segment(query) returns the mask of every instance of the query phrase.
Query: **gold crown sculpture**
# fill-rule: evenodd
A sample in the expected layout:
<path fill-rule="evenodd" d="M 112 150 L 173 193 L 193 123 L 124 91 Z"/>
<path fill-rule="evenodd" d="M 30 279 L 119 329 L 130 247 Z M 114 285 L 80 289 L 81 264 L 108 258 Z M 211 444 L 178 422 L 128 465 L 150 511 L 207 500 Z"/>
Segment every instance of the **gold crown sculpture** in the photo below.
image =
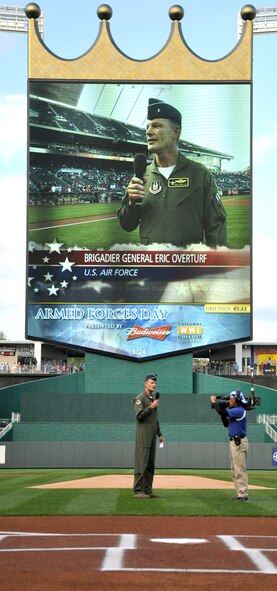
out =
<path fill-rule="evenodd" d="M 99 82 L 109 80 L 117 81 L 142 80 L 146 82 L 155 80 L 172 81 L 176 80 L 196 82 L 207 81 L 252 81 L 252 58 L 253 20 L 257 14 L 253 5 L 245 5 L 241 11 L 241 17 L 245 21 L 241 38 L 231 52 L 221 59 L 211 61 L 202 59 L 189 48 L 183 36 L 180 22 L 185 14 L 182 6 L 174 5 L 169 10 L 169 16 L 172 21 L 170 34 L 167 42 L 158 54 L 146 60 L 135 60 L 122 53 L 115 43 L 111 35 L 109 21 L 112 16 L 111 6 L 104 4 L 98 7 L 97 14 L 100 21 L 99 32 L 96 40 L 87 52 L 75 59 L 63 59 L 51 52 L 44 43 L 40 35 L 36 19 L 41 15 L 40 7 L 35 3 L 28 3 L 25 8 L 25 13 L 29 20 L 28 35 L 28 75 L 30 79 L 67 80 L 95 80 Z"/>

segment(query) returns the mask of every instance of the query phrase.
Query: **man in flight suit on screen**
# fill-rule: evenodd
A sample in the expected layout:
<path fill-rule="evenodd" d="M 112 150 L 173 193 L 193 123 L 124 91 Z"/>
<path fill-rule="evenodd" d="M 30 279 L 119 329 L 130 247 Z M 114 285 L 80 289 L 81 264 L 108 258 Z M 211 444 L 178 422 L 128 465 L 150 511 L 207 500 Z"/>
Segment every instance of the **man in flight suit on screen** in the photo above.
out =
<path fill-rule="evenodd" d="M 194 243 L 203 243 L 212 248 L 227 244 L 226 219 L 226 212 L 220 200 L 213 176 L 206 167 L 187 158 L 178 151 L 178 143 L 181 132 L 181 113 L 171 105 L 157 99 L 149 99 L 146 132 L 148 151 L 153 157 L 152 163 L 148 166 L 143 180 L 133 176 L 129 184 L 118 213 L 119 220 L 123 229 L 129 232 L 135 230 L 139 225 L 140 243 L 147 245 L 153 243 L 168 243 L 178 246 L 184 246 Z"/>

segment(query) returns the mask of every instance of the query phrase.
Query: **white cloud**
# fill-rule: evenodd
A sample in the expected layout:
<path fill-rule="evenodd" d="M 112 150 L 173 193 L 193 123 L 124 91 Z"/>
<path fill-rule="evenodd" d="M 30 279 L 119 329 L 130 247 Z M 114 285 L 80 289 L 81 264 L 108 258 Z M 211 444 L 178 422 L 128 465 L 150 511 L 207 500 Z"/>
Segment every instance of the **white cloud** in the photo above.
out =
<path fill-rule="evenodd" d="M 253 138 L 253 153 L 254 157 L 262 157 L 266 156 L 269 152 L 272 153 L 272 151 L 277 149 L 277 129 L 271 132 L 259 137 Z"/>
<path fill-rule="evenodd" d="M 273 341 L 277 340 L 277 314 L 275 280 L 274 258 L 273 253 L 276 252 L 276 243 L 273 239 L 262 234 L 255 233 L 254 239 L 253 258 L 253 324 L 254 340 Z"/>
<path fill-rule="evenodd" d="M 277 320 L 275 317 L 275 321 L 271 320 L 266 321 L 264 320 L 255 320 L 253 327 L 253 341 L 263 343 L 268 342 L 272 343 L 277 341 Z"/>
<path fill-rule="evenodd" d="M 0 177 L 0 193 L 2 201 L 1 213 L 0 250 L 0 269 L 1 279 L 0 302 L 0 330 L 3 330 L 7 338 L 11 339 L 15 338 L 22 339 L 24 336 L 24 330 L 25 314 L 24 310 L 25 302 L 25 280 L 26 258 L 26 181 L 25 177 L 14 176 L 12 177 Z"/>
<path fill-rule="evenodd" d="M 21 161 L 26 162 L 27 132 L 27 104 L 25 95 L 0 92 L 1 105 L 0 118 L 0 160 L 1 164 L 0 179 L 1 210 L 0 253 L 0 269 L 1 279 L 0 302 L 0 329 L 6 334 L 7 338 L 24 338 L 25 309 L 25 278 L 26 256 L 26 177 L 18 174 Z M 8 174 L 9 170 L 15 170 L 16 174 Z"/>
<path fill-rule="evenodd" d="M 12 95 L 2 92 L 0 94 L 1 109 L 0 112 L 0 160 L 4 166 L 13 161 L 11 160 L 24 150 L 26 152 L 27 136 L 27 107 L 26 96 L 22 95 Z"/>
<path fill-rule="evenodd" d="M 274 263 L 274 254 L 276 251 L 276 243 L 273 239 L 262 234 L 256 234 L 253 249 L 253 276 L 254 298 L 255 305 L 258 307 L 264 307 L 264 303 L 273 304 L 273 297 L 276 302 L 276 296 L 272 292 L 273 285 L 272 284 L 274 274 L 275 276 Z"/>

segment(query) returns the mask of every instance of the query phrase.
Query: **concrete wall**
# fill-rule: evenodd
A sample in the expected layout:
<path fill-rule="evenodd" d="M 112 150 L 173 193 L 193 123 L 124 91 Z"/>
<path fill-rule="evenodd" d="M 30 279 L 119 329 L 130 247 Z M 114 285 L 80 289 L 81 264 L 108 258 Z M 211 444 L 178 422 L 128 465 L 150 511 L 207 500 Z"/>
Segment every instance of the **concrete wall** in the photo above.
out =
<path fill-rule="evenodd" d="M 2 467 L 16 468 L 133 468 L 134 448 L 133 442 L 116 441 L 112 442 L 82 441 L 40 441 L 35 444 L 30 441 L 6 442 L 6 465 Z M 167 469 L 229 469 L 230 465 L 229 458 L 229 443 L 198 442 L 167 442 L 163 450 L 157 449 L 157 456 L 156 467 Z M 247 464 L 249 469 L 272 469 L 272 444 L 260 443 L 251 443 Z"/>

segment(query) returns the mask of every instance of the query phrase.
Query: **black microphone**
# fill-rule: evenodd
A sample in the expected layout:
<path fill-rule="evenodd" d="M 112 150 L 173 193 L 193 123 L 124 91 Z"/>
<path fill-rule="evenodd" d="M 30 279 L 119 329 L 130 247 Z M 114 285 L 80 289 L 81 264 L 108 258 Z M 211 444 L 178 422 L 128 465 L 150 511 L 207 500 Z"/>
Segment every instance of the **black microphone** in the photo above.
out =
<path fill-rule="evenodd" d="M 157 401 L 160 397 L 160 393 L 158 390 L 155 394 L 155 398 Z"/>
<path fill-rule="evenodd" d="M 134 175 L 140 179 L 143 180 L 144 175 L 146 170 L 147 162 L 146 155 L 142 153 L 139 153 L 135 155 L 133 166 L 134 171 Z"/>
<path fill-rule="evenodd" d="M 142 153 L 139 153 L 135 155 L 134 162 L 133 161 L 134 176 L 138 177 L 139 179 L 143 180 L 144 175 L 146 170 L 147 162 L 146 156 Z M 142 199 L 139 198 L 135 200 L 135 204 L 140 205 L 142 203 Z"/>

